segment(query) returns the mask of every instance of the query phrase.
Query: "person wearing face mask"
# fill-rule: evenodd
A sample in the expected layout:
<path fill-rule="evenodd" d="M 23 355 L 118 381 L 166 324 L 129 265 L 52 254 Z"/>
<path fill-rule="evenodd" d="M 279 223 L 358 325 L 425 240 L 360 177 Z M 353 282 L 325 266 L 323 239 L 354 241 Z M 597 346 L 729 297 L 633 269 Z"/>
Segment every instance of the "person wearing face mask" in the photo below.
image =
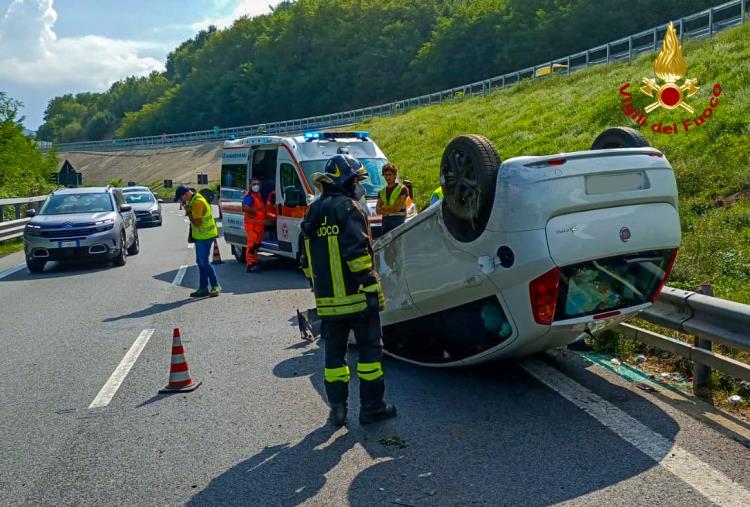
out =
<path fill-rule="evenodd" d="M 246 257 L 246 271 L 249 273 L 259 271 L 258 251 L 263 237 L 265 227 L 266 211 L 264 200 L 260 192 L 260 180 L 254 176 L 251 180 L 250 189 L 243 198 L 242 203 L 242 209 L 244 217 L 244 228 L 247 236 Z"/>
<path fill-rule="evenodd" d="M 372 245 L 367 215 L 357 200 L 363 191 L 360 181 L 367 179 L 367 172 L 360 161 L 346 154 L 339 154 L 328 160 L 324 173 L 313 174 L 314 183 L 322 190 L 322 195 L 312 203 L 301 225 L 304 236 L 303 271 L 310 281 L 315 294 L 317 314 L 321 321 L 321 333 L 325 348 L 324 383 L 330 409 L 330 422 L 337 427 L 346 424 L 350 373 L 346 360 L 349 332 L 353 330 L 358 345 L 359 355 L 356 371 L 360 381 L 360 424 L 367 424 L 391 418 L 396 415 L 396 408 L 384 402 L 384 374 L 382 366 L 382 338 L 379 313 L 384 308 L 385 300 L 378 273 L 374 270 Z"/>
<path fill-rule="evenodd" d="M 404 223 L 406 216 L 406 201 L 409 196 L 409 192 L 406 186 L 397 181 L 398 175 L 396 166 L 391 163 L 386 163 L 382 169 L 382 173 L 387 183 L 385 187 L 379 192 L 376 208 L 376 213 L 382 216 L 382 232 L 384 234 Z"/>

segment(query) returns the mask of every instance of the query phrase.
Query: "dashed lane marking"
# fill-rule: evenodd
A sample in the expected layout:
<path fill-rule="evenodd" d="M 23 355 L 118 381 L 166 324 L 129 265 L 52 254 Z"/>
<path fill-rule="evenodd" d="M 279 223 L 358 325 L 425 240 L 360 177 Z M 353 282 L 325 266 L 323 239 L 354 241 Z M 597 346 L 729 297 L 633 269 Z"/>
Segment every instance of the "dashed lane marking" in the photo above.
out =
<path fill-rule="evenodd" d="M 179 286 L 181 283 L 184 277 L 186 271 L 188 267 L 187 265 L 181 265 L 176 274 L 174 279 L 172 283 L 173 286 Z"/>
<path fill-rule="evenodd" d="M 5 270 L 1 272 L 0 273 L 0 279 L 2 279 L 6 277 L 14 274 L 24 269 L 26 269 L 26 264 L 22 264 Z"/>
<path fill-rule="evenodd" d="M 720 505 L 750 505 L 750 491 L 679 446 L 644 425 L 634 418 L 552 367 L 538 360 L 523 361 L 522 366 L 528 373 L 594 418 L 610 430 L 645 454 L 714 503 Z"/>
<path fill-rule="evenodd" d="M 88 409 L 101 408 L 107 406 L 110 402 L 148 342 L 156 329 L 144 329 L 137 338 L 103 387 L 89 406 Z"/>

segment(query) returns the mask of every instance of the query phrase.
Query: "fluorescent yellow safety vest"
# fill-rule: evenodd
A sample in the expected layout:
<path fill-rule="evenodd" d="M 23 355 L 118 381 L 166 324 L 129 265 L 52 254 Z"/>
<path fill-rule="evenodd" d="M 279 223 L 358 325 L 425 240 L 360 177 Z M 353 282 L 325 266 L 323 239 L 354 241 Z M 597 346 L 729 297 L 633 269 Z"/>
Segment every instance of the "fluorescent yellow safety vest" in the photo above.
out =
<path fill-rule="evenodd" d="M 194 202 L 201 202 L 204 206 L 206 211 L 203 217 L 201 217 L 201 223 L 198 227 L 191 222 L 192 237 L 197 240 L 203 240 L 212 239 L 218 236 L 218 229 L 212 215 L 211 206 L 205 198 L 204 196 L 196 192 L 191 199 L 188 204 L 189 209 L 192 209 Z"/>

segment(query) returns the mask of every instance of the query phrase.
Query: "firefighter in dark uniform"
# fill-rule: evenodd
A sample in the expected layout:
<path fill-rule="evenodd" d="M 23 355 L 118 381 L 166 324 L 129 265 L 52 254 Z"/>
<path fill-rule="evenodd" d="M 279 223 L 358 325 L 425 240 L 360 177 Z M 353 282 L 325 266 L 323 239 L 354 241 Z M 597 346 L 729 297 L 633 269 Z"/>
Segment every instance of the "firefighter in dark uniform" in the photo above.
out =
<path fill-rule="evenodd" d="M 311 205 L 301 226 L 305 239 L 305 251 L 303 255 L 303 268 L 313 287 L 325 350 L 325 389 L 331 409 L 330 420 L 337 427 L 346 423 L 350 371 L 346 359 L 349 332 L 353 330 L 358 345 L 359 355 L 356 372 L 360 380 L 360 424 L 368 424 L 396 416 L 396 408 L 384 402 L 384 375 L 382 367 L 382 339 L 379 313 L 384 307 L 385 301 L 378 274 L 373 267 L 373 255 L 369 226 L 365 212 L 358 201 L 364 192 L 360 182 L 367 177 L 367 171 L 357 159 L 345 154 L 339 154 L 330 159 L 325 166 L 325 174 L 317 173 L 314 178 L 323 195 Z"/>

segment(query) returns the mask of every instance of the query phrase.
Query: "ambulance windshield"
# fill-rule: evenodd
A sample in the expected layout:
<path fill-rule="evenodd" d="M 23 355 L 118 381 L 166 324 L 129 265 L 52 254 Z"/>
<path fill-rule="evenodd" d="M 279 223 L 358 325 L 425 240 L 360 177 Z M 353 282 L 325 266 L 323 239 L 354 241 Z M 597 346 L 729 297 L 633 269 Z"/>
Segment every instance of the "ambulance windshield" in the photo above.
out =
<path fill-rule="evenodd" d="M 384 187 L 386 183 L 382 175 L 381 169 L 388 160 L 379 158 L 360 158 L 360 160 L 367 170 L 369 175 L 368 179 L 363 182 L 364 187 L 367 195 L 373 197 L 377 195 L 380 190 Z M 301 162 L 301 166 L 305 174 L 308 181 L 312 181 L 312 174 L 318 172 L 324 172 L 325 168 L 326 160 L 318 160 L 314 161 L 305 161 Z"/>

